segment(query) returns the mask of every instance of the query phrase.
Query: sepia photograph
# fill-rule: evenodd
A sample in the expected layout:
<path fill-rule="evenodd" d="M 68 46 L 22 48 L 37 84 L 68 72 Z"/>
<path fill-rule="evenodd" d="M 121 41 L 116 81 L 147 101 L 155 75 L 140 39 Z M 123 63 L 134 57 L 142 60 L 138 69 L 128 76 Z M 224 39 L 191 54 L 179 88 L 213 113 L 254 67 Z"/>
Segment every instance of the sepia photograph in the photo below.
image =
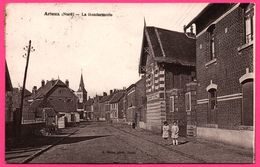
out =
<path fill-rule="evenodd" d="M 5 41 L 5 107 L 5 134 L 4 159 L 6 164 L 240 164 L 255 164 L 255 75 L 256 3 L 250 3 L 6 3 L 5 8 L 5 23 L 4 27 Z"/>

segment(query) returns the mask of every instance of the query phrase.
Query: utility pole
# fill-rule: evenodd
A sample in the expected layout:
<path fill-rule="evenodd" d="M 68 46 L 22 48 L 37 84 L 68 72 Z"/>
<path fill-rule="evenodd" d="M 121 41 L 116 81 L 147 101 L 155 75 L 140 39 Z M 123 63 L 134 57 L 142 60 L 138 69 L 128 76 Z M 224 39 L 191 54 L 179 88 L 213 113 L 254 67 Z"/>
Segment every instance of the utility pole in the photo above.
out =
<path fill-rule="evenodd" d="M 22 56 L 28 58 L 26 59 L 26 63 L 24 77 L 22 90 L 21 95 L 21 97 L 20 110 L 18 118 L 19 118 L 18 121 L 18 126 L 16 127 L 17 129 L 18 135 L 17 133 L 18 137 L 21 137 L 21 133 L 22 119 L 23 106 L 24 96 L 26 82 L 27 74 L 28 67 L 30 55 L 31 50 L 32 52 L 36 50 L 32 48 L 34 47 L 31 47 L 31 40 L 29 40 L 29 45 L 23 48 L 26 52 L 27 50 L 27 55 L 26 53 Z"/>

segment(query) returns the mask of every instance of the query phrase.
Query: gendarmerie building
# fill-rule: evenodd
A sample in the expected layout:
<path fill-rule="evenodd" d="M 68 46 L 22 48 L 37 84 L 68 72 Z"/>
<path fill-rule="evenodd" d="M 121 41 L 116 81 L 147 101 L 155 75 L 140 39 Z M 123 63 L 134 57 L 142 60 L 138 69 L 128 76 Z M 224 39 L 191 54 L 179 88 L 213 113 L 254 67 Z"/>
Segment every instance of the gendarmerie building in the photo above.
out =
<path fill-rule="evenodd" d="M 196 110 L 197 136 L 213 140 L 215 140 L 246 147 L 252 148 L 254 139 L 254 62 L 254 31 L 255 23 L 254 4 L 234 3 L 228 3 L 224 4 L 209 4 L 185 27 L 189 28 L 192 24 L 196 26 L 196 71 L 198 84 L 197 89 L 197 103 Z"/>

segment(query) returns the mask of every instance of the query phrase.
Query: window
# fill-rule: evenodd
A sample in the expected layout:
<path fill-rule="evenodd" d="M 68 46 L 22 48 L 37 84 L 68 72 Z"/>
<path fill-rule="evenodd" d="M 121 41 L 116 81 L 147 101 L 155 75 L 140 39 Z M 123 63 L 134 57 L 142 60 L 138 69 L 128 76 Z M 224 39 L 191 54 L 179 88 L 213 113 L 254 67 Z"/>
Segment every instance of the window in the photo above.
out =
<path fill-rule="evenodd" d="M 215 36 L 214 32 L 215 28 L 215 24 L 213 24 L 206 30 L 209 32 L 209 36 L 210 42 L 209 40 L 210 50 L 210 60 L 212 60 L 216 58 L 215 47 Z"/>
<path fill-rule="evenodd" d="M 216 119 L 217 117 L 216 113 L 217 105 L 217 94 L 216 89 L 211 89 L 209 90 L 208 91 L 209 95 L 209 99 L 208 114 L 208 123 L 211 124 L 215 124 L 217 123 Z"/>
<path fill-rule="evenodd" d="M 209 99 L 210 105 L 210 109 L 215 109 L 217 104 L 216 102 L 217 102 L 216 94 L 216 90 L 214 89 L 210 89 L 209 92 L 209 97 L 210 95 Z"/>
<path fill-rule="evenodd" d="M 191 111 L 191 92 L 187 92 L 186 94 L 185 92 L 185 105 L 186 111 Z"/>
<path fill-rule="evenodd" d="M 243 83 L 242 88 L 243 95 L 242 106 L 242 125 L 249 126 L 253 126 L 254 116 L 254 112 L 253 105 L 254 107 L 253 101 L 254 103 L 253 87 L 253 83 L 250 79 L 250 81 Z"/>
<path fill-rule="evenodd" d="M 245 43 L 249 43 L 249 42 L 253 41 L 253 33 L 254 27 L 253 29 L 254 25 L 253 26 L 254 18 L 254 6 L 255 5 L 251 4 L 247 6 L 245 10 L 245 24 L 244 22 L 245 26 Z"/>
<path fill-rule="evenodd" d="M 170 96 L 169 109 L 170 112 L 174 112 L 174 96 Z"/>
<path fill-rule="evenodd" d="M 210 57 L 211 55 L 210 60 L 213 60 L 215 57 L 215 40 L 214 35 L 215 34 L 211 33 L 210 46 Z"/>

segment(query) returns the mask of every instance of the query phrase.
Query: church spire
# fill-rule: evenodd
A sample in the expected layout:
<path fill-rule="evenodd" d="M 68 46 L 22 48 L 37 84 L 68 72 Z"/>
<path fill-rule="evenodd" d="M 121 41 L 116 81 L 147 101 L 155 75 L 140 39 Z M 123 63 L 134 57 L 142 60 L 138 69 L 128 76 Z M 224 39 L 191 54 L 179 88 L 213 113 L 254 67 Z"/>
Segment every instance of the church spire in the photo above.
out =
<path fill-rule="evenodd" d="M 87 91 L 86 91 L 83 78 L 82 69 L 81 70 L 81 74 L 79 86 L 78 92 L 83 92 L 83 95 L 86 96 L 87 96 L 86 93 L 87 95 Z"/>
<path fill-rule="evenodd" d="M 82 91 L 84 87 L 85 89 L 83 78 L 83 76 L 81 72 L 80 84 L 79 85 L 79 89 L 80 87 Z"/>

